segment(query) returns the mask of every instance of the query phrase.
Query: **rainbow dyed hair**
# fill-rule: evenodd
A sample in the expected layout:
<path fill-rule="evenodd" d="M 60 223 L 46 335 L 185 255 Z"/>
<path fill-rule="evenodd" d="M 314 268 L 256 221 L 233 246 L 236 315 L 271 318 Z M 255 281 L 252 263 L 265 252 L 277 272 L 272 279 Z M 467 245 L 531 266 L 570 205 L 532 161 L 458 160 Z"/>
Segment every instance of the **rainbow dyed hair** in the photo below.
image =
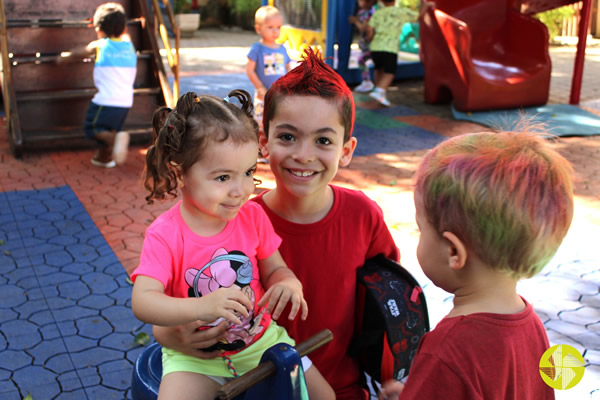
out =
<path fill-rule="evenodd" d="M 553 256 L 568 231 L 573 215 L 572 168 L 568 161 L 555 151 L 537 134 L 527 131 L 521 132 L 482 133 L 463 135 L 446 140 L 427 153 L 418 168 L 415 178 L 415 198 L 422 203 L 428 220 L 440 234 L 447 231 L 455 234 L 486 263 L 517 278 L 531 277 L 540 272 Z"/>
<path fill-rule="evenodd" d="M 344 142 L 348 141 L 352 134 L 355 115 L 355 107 L 352 93 L 344 80 L 314 52 L 309 46 L 305 51 L 304 59 L 298 66 L 276 81 L 267 92 L 264 101 L 263 121 L 264 133 L 268 135 L 269 124 L 276 113 L 278 105 L 284 96 L 317 96 L 323 99 L 329 100 L 338 104 L 341 125 L 344 126 Z"/>

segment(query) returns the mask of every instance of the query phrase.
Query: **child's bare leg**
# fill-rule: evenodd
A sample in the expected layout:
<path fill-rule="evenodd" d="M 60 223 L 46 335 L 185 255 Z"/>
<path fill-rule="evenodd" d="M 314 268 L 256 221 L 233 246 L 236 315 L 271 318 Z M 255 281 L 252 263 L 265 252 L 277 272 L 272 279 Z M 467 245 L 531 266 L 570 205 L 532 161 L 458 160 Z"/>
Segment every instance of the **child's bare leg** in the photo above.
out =
<path fill-rule="evenodd" d="M 169 400 L 173 399 L 182 400 L 214 400 L 217 392 L 220 386 L 217 382 L 210 378 L 200 374 L 188 372 L 172 372 L 163 377 L 160 386 L 158 396 L 158 400 Z"/>
<path fill-rule="evenodd" d="M 309 397 L 312 400 L 334 400 L 336 396 L 334 391 L 325 379 L 314 365 L 313 365 L 305 371 L 305 375 Z"/>
<path fill-rule="evenodd" d="M 102 131 L 95 134 L 94 137 L 98 140 L 102 142 L 108 147 L 112 150 L 112 146 L 113 146 L 116 133 L 115 131 Z"/>
<path fill-rule="evenodd" d="M 376 83 L 376 86 L 386 91 L 393 81 L 394 77 L 394 74 L 388 73 L 381 71 L 381 73 L 379 77 L 379 79 Z"/>

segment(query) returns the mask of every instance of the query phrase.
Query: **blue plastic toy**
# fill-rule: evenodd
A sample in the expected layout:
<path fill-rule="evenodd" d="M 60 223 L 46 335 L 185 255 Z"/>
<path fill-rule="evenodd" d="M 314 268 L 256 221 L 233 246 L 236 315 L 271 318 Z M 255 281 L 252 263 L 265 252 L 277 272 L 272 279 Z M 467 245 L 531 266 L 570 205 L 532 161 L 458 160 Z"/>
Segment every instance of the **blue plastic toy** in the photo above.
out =
<path fill-rule="evenodd" d="M 300 359 L 311 351 L 332 340 L 333 336 L 330 330 L 323 330 L 300 344 L 295 348 L 283 343 L 272 346 L 264 353 L 258 366 L 247 373 L 223 386 L 217 393 L 219 399 L 252 400 L 308 400 L 308 396 L 304 377 L 304 373 Z M 162 372 L 161 355 L 161 346 L 154 342 L 142 352 L 135 363 L 131 388 L 131 395 L 133 400 L 156 400 Z"/>
<path fill-rule="evenodd" d="M 408 22 L 403 25 L 400 36 L 400 51 L 417 54 L 419 53 L 419 23 L 417 22 L 412 23 Z"/>

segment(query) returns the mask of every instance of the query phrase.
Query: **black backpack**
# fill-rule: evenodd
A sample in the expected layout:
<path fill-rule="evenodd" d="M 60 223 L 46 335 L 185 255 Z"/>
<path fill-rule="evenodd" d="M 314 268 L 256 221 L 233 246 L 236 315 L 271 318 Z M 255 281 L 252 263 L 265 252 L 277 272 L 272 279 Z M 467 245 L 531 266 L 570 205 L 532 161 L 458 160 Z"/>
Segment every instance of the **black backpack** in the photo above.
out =
<path fill-rule="evenodd" d="M 358 270 L 358 291 L 357 304 L 359 311 L 357 321 L 356 334 L 350 351 L 359 361 L 362 370 L 377 382 L 382 383 L 390 379 L 400 380 L 407 376 L 421 338 L 430 330 L 427 307 L 424 294 L 421 287 L 412 275 L 399 264 L 380 255 L 366 261 L 364 266 Z"/>

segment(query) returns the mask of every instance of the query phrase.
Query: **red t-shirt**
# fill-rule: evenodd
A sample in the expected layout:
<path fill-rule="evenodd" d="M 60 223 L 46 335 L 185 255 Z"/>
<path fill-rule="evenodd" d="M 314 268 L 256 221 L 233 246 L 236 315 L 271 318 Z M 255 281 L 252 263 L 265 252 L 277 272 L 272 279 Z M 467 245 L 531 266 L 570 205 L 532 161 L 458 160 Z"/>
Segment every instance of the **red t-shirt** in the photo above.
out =
<path fill-rule="evenodd" d="M 399 252 L 385 223 L 382 212 L 378 205 L 361 192 L 331 185 L 334 195 L 334 202 L 331 210 L 321 221 L 309 224 L 298 224 L 283 219 L 268 208 L 261 197 L 264 193 L 252 199 L 263 206 L 282 242 L 279 250 L 285 261 L 302 283 L 305 298 L 309 308 L 307 321 L 299 319 L 289 322 L 285 314 L 276 322 L 286 328 L 290 336 L 299 342 L 326 328 L 331 330 L 334 336 L 333 341 L 308 355 L 334 389 L 338 399 L 366 399 L 367 395 L 360 385 L 360 370 L 357 362 L 346 354 L 354 332 L 356 310 L 356 270 L 364 265 L 366 259 L 382 254 L 394 260 L 399 260 Z"/>
<path fill-rule="evenodd" d="M 434 330 L 426 334 L 421 341 L 400 399 L 464 399 L 507 400 L 511 399 L 526 400 L 541 400 L 554 399 L 554 391 L 542 380 L 539 370 L 539 361 L 544 352 L 550 347 L 544 327 L 530 304 L 526 302 L 527 306 L 521 313 L 507 315 L 487 313 L 480 313 L 443 319 Z"/>

